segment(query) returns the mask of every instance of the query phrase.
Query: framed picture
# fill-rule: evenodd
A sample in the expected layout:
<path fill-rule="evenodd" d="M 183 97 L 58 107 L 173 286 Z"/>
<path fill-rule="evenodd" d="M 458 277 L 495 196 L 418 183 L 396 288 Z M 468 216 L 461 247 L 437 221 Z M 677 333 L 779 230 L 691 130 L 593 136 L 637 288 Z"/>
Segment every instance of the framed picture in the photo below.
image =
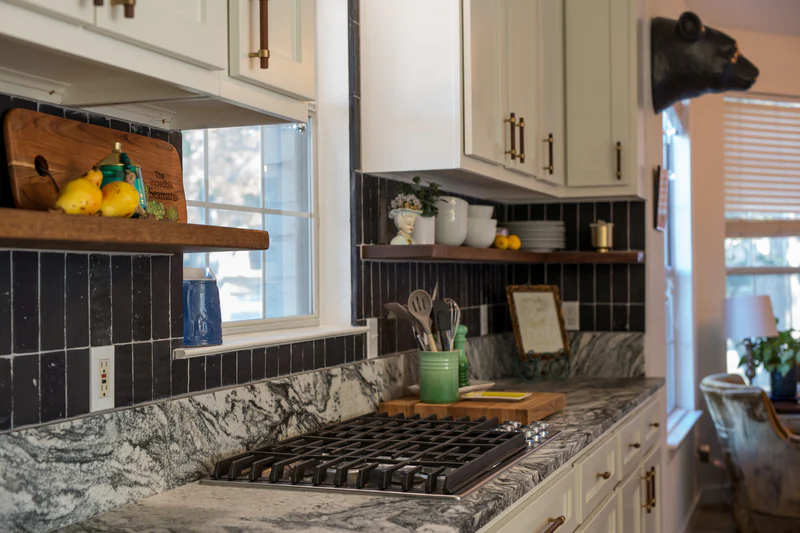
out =
<path fill-rule="evenodd" d="M 669 180 L 668 171 L 659 165 L 656 168 L 654 179 L 654 228 L 659 231 L 664 231 L 666 228 L 669 205 Z"/>
<path fill-rule="evenodd" d="M 537 357 L 569 357 L 570 347 L 567 333 L 565 329 L 558 287 L 545 285 L 533 286 L 507 286 L 507 294 L 515 337 L 520 360 L 525 360 Z"/>

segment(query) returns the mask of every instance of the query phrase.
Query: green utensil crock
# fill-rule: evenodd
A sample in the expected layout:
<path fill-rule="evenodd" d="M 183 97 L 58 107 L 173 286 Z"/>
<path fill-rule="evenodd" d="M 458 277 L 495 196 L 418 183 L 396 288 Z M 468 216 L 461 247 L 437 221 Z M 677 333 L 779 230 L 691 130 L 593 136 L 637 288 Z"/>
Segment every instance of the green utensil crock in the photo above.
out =
<path fill-rule="evenodd" d="M 458 377 L 459 351 L 441 352 L 434 352 L 420 351 L 420 397 L 423 403 L 440 404 L 455 403 L 458 399 Z"/>

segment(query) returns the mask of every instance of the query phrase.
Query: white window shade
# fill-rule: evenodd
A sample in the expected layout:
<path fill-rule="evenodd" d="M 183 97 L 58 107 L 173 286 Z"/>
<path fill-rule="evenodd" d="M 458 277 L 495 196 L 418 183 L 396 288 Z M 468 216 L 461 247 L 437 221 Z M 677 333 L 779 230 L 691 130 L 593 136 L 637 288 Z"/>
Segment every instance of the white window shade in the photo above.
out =
<path fill-rule="evenodd" d="M 756 96 L 746 98 L 724 97 L 724 169 L 726 218 L 755 220 L 772 219 L 800 219 L 800 100 L 780 98 L 769 96 Z"/>

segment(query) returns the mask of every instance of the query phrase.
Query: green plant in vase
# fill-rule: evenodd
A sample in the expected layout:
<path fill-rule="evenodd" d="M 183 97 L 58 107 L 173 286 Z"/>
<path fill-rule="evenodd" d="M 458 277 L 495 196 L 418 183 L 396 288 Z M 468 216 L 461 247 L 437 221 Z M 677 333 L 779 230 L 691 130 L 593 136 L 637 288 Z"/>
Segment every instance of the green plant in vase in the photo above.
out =
<path fill-rule="evenodd" d="M 797 386 L 797 377 L 796 366 L 800 361 L 800 341 L 797 337 L 800 333 L 792 329 L 779 331 L 777 337 L 760 337 L 753 341 L 752 350 L 755 367 L 762 366 L 770 373 L 771 389 L 771 396 L 773 400 L 791 400 L 796 398 Z M 739 363 L 740 367 L 747 364 L 747 355 L 743 355 Z"/>
<path fill-rule="evenodd" d="M 435 218 L 438 213 L 438 204 L 441 194 L 439 187 L 436 183 L 423 184 L 419 176 L 415 176 L 410 184 L 404 184 L 401 188 L 402 192 L 408 194 L 412 194 L 418 198 L 422 207 L 422 212 L 415 225 L 412 237 L 416 244 L 435 244 Z"/>

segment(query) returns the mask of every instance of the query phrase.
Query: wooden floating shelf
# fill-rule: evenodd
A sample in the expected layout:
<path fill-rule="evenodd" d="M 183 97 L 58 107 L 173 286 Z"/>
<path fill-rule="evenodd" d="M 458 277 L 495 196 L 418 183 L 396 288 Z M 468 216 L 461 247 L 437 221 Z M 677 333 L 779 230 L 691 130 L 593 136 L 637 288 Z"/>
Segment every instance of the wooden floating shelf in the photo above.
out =
<path fill-rule="evenodd" d="M 509 263 L 593 263 L 606 264 L 629 263 L 643 263 L 646 254 L 642 251 L 612 251 L 607 253 L 593 252 L 579 252 L 575 251 L 543 253 L 503 250 L 488 248 L 484 249 L 462 246 L 426 245 L 362 245 L 362 259 L 366 261 L 379 261 L 450 262 Z"/>
<path fill-rule="evenodd" d="M 0 247 L 13 248 L 113 252 L 166 253 L 214 252 L 244 250 L 265 250 L 269 248 L 269 236 L 267 231 L 251 230 L 161 221 L 70 215 L 40 211 L 0 208 Z"/>

